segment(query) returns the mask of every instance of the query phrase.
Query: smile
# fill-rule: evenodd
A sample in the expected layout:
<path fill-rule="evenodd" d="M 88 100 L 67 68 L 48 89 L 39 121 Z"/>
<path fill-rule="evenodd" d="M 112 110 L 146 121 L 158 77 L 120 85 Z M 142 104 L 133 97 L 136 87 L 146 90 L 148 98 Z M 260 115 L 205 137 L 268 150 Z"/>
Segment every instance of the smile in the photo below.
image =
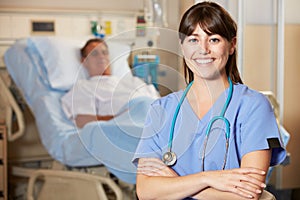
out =
<path fill-rule="evenodd" d="M 195 61 L 199 64 L 207 64 L 213 62 L 213 59 L 209 58 L 211 59 L 196 59 Z"/>

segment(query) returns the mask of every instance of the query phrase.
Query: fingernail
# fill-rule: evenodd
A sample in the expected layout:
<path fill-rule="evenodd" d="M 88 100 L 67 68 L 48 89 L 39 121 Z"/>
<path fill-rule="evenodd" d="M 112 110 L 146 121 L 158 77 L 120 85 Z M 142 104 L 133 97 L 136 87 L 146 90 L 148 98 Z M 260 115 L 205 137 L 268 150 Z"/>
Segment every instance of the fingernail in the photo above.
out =
<path fill-rule="evenodd" d="M 252 199 L 253 198 L 255 198 L 251 195 L 247 196 Z"/>
<path fill-rule="evenodd" d="M 258 193 L 258 194 L 262 193 L 262 191 L 258 189 L 257 188 L 256 193 Z"/>
<path fill-rule="evenodd" d="M 261 187 L 265 188 L 267 186 L 265 185 L 267 184 L 263 183 L 262 182 Z"/>

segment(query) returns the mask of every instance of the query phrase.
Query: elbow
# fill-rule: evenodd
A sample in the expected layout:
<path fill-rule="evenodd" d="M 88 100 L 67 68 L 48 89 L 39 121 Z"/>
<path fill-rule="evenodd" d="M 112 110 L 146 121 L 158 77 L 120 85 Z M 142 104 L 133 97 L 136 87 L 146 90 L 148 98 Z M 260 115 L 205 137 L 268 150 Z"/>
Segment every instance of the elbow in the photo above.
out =
<path fill-rule="evenodd" d="M 142 184 L 137 182 L 136 187 L 136 193 L 139 200 L 155 200 L 160 198 L 156 197 L 155 196 L 153 192 L 151 187 L 150 188 Z"/>

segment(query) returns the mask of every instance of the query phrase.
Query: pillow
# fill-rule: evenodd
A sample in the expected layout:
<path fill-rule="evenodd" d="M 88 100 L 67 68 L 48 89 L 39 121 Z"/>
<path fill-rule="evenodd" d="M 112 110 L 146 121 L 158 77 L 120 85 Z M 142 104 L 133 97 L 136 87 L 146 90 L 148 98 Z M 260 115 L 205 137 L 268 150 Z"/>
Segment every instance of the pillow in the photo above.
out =
<path fill-rule="evenodd" d="M 110 56 L 110 60 L 111 72 L 113 75 L 121 77 L 128 74 L 128 73 L 132 74 L 131 73 L 130 67 L 128 63 L 128 58 L 130 54 L 131 49 L 129 45 L 124 44 L 111 41 L 106 41 L 106 42 L 108 46 Z"/>
<path fill-rule="evenodd" d="M 37 65 L 38 70 L 40 75 L 50 87 L 54 89 L 65 90 L 69 90 L 74 84 L 78 79 L 86 78 L 86 73 L 80 62 L 80 48 L 84 45 L 86 41 L 63 38 L 64 37 L 49 37 L 37 36 L 28 38 L 28 51 L 31 58 L 36 57 L 39 61 Z M 113 42 L 107 42 L 109 48 L 111 64 L 111 70 L 113 75 L 119 76 L 123 76 L 128 73 L 131 73 L 127 60 L 130 53 L 130 49 L 129 45 Z"/>
<path fill-rule="evenodd" d="M 78 41 L 74 42 L 63 38 L 49 37 L 45 37 L 40 36 L 36 37 L 32 37 L 28 38 L 27 42 L 29 55 L 31 59 L 37 61 L 36 64 L 37 69 L 44 82 L 48 83 L 51 88 L 56 89 L 66 90 L 70 89 L 76 80 L 79 74 L 79 70 L 81 65 L 80 60 L 80 56 L 79 52 L 80 44 Z"/>

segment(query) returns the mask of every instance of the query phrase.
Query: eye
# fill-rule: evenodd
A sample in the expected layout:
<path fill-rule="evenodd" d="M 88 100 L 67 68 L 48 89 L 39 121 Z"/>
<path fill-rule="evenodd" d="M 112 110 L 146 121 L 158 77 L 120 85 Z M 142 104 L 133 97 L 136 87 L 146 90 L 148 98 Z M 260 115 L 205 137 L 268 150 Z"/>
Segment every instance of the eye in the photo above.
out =
<path fill-rule="evenodd" d="M 90 54 L 92 56 L 97 56 L 99 54 L 97 50 L 93 50 Z"/>
<path fill-rule="evenodd" d="M 211 41 L 209 42 L 215 44 L 221 41 L 219 40 L 221 39 L 216 38 L 212 38 L 208 41 Z"/>
<path fill-rule="evenodd" d="M 188 42 L 192 43 L 196 43 L 198 40 L 196 38 L 192 38 L 188 40 L 190 41 Z"/>
<path fill-rule="evenodd" d="M 108 53 L 109 55 L 108 50 L 102 50 L 102 54 L 104 55 L 108 55 Z"/>
<path fill-rule="evenodd" d="M 192 36 L 193 37 L 188 37 L 186 41 L 187 41 L 188 44 L 197 44 L 199 41 L 197 38 Z"/>

